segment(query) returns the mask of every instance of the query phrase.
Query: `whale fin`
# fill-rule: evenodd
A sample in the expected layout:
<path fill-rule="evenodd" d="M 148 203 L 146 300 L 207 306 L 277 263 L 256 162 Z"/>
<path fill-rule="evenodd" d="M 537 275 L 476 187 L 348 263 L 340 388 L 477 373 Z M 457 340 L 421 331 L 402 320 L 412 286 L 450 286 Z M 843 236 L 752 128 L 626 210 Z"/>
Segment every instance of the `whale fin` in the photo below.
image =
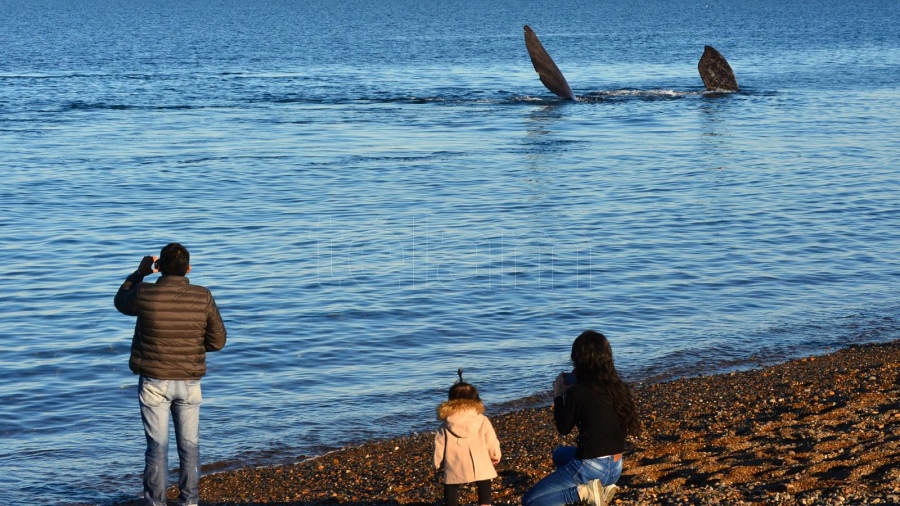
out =
<path fill-rule="evenodd" d="M 701 58 L 698 64 L 698 70 L 705 86 L 708 91 L 738 91 L 739 88 L 733 72 L 727 61 L 721 53 L 714 48 L 707 45 Z"/>
<path fill-rule="evenodd" d="M 571 100 L 577 100 L 565 78 L 545 49 L 532 29 L 527 25 L 524 26 L 526 47 L 536 72 L 538 73 L 541 81 L 548 89 L 559 97 Z"/>

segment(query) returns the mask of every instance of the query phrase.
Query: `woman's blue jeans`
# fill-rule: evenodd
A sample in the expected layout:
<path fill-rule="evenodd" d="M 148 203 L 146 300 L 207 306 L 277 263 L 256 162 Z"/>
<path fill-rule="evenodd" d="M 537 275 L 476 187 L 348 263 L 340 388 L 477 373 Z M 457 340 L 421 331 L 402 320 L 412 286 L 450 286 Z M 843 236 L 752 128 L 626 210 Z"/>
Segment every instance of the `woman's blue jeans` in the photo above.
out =
<path fill-rule="evenodd" d="M 141 413 L 147 444 L 143 482 L 145 504 L 149 506 L 165 506 L 168 468 L 169 418 L 170 412 L 173 420 L 180 463 L 179 480 L 180 495 L 178 501 L 180 505 L 197 505 L 199 500 L 199 412 L 202 401 L 200 380 L 181 381 L 169 380 L 159 380 L 141 376 L 139 382 L 139 398 Z"/>
<path fill-rule="evenodd" d="M 615 483 L 621 475 L 623 467 L 621 459 L 617 461 L 611 456 L 580 460 L 574 459 L 575 447 L 559 447 L 553 453 L 553 460 L 558 469 L 541 480 L 525 493 L 522 499 L 523 506 L 560 506 L 568 504 L 577 504 L 580 500 L 578 493 L 577 486 L 598 478 L 604 486 Z"/>

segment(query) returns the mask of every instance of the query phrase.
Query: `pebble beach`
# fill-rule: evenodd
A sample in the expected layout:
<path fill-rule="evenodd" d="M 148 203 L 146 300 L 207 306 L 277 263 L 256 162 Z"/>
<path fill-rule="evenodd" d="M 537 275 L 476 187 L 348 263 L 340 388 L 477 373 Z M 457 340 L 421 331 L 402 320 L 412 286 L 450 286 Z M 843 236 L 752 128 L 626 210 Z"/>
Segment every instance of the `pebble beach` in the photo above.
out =
<path fill-rule="evenodd" d="M 900 504 L 900 340 L 891 343 L 852 346 L 823 356 L 813 356 L 763 368 L 632 386 L 644 425 L 641 436 L 629 438 L 624 470 L 613 505 L 693 504 L 778 504 L 791 505 Z M 442 500 L 441 480 L 432 468 L 433 434 L 424 433 L 354 446 L 290 465 L 234 470 L 205 475 L 201 480 L 201 506 L 334 504 L 339 505 L 437 504 Z M 549 396 L 541 406 L 504 413 L 488 413 L 496 429 L 504 453 L 493 488 L 494 504 L 519 504 L 524 491 L 552 470 L 549 454 L 556 445 L 573 443 L 572 437 L 561 437 L 554 430 Z M 475 504 L 475 489 L 464 490 L 460 502 Z M 171 504 L 175 504 L 176 489 L 170 489 Z"/>

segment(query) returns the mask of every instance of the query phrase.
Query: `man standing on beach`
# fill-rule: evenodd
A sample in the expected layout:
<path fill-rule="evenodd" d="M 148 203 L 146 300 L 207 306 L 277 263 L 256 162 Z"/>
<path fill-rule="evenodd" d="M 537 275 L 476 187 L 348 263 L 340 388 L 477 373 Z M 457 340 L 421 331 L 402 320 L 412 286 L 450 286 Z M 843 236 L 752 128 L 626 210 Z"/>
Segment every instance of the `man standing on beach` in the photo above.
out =
<path fill-rule="evenodd" d="M 166 506 L 169 412 L 172 414 L 180 463 L 178 505 L 194 506 L 199 503 L 199 412 L 202 399 L 200 381 L 206 372 L 206 353 L 221 350 L 226 343 L 226 331 L 215 301 L 207 288 L 190 284 L 186 275 L 190 271 L 189 252 L 182 244 L 172 243 L 162 248 L 159 257 L 143 256 L 137 270 L 127 277 L 114 298 L 115 307 L 123 314 L 137 317 L 131 348 L 129 367 L 139 378 L 139 403 L 147 443 L 143 481 L 145 505 L 150 506 Z M 162 276 L 154 283 L 143 283 L 143 277 L 159 271 Z"/>

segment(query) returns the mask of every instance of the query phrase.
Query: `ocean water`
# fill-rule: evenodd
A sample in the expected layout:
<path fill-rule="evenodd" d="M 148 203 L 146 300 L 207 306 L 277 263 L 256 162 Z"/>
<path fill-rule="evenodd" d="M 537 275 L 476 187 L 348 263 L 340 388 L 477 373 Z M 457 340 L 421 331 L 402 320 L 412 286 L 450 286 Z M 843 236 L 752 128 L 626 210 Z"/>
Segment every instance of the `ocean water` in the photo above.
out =
<path fill-rule="evenodd" d="M 127 368 L 133 319 L 115 312 L 111 298 L 142 257 L 176 240 L 192 250 L 192 281 L 213 290 L 230 334 L 225 350 L 209 356 L 201 424 L 204 471 L 296 461 L 342 445 L 433 429 L 433 411 L 462 366 L 493 412 L 542 401 L 576 334 L 589 327 L 608 334 L 622 375 L 634 383 L 753 367 L 860 343 L 898 339 L 900 315 L 900 171 L 900 4 L 896 1 L 558 1 L 267 0 L 253 1 L 0 0 L 0 500 L 0 504 L 110 504 L 140 495 L 144 444 L 136 398 L 137 379 Z M 564 103 L 540 85 L 522 41 L 525 23 L 534 29 L 582 101 Z M 707 43 L 728 57 L 742 91 L 706 95 L 695 66 Z"/>

